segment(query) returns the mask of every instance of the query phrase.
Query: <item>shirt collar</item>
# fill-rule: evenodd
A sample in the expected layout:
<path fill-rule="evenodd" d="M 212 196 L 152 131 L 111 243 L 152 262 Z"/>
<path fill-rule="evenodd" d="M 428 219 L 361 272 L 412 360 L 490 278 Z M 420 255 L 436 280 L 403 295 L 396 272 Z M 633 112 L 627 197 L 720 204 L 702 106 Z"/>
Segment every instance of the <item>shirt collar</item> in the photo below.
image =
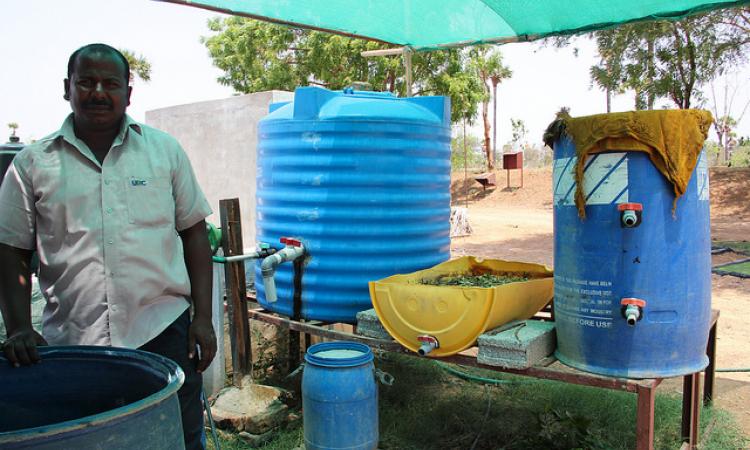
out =
<path fill-rule="evenodd" d="M 128 130 L 132 129 L 140 135 L 142 135 L 142 127 L 128 115 L 125 114 L 119 131 L 113 142 L 112 147 L 115 147 L 122 144 L 127 134 Z M 61 137 L 70 143 L 74 145 L 78 142 L 80 142 L 74 131 L 74 113 L 70 113 L 63 123 L 57 133 L 52 136 L 54 138 Z"/>

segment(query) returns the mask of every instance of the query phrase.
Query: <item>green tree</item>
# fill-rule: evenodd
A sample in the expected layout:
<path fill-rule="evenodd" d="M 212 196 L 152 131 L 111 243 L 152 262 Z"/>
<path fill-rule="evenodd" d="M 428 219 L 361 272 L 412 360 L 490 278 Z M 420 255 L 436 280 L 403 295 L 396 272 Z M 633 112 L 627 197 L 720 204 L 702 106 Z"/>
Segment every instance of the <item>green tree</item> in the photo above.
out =
<path fill-rule="evenodd" d="M 137 55 L 132 51 L 125 49 L 120 49 L 120 52 L 124 55 L 130 66 L 129 82 L 133 82 L 136 75 L 142 80 L 146 82 L 150 81 L 151 77 L 151 64 L 143 55 Z"/>
<path fill-rule="evenodd" d="M 484 128 L 484 142 L 483 146 L 487 162 L 487 170 L 490 171 L 494 169 L 495 165 L 490 136 L 489 107 L 490 93 L 491 86 L 495 94 L 496 100 L 496 86 L 503 80 L 512 77 L 512 71 L 507 67 L 503 65 L 502 56 L 498 51 L 494 51 L 492 47 L 487 45 L 480 45 L 471 48 L 469 51 L 470 55 L 470 66 L 476 73 L 481 82 L 484 93 L 481 98 L 482 106 L 482 116 Z M 495 115 L 497 104 L 495 99 Z"/>
<path fill-rule="evenodd" d="M 491 74 L 490 78 L 492 85 L 493 95 L 492 93 L 493 101 L 493 123 L 492 127 L 493 131 L 493 154 L 496 159 L 497 157 L 497 105 L 498 101 L 497 90 L 497 86 L 505 79 L 512 77 L 512 71 L 508 68 L 503 66 L 501 61 L 497 67 L 499 69 Z"/>
<path fill-rule="evenodd" d="M 201 38 L 216 66 L 225 73 L 218 79 L 219 83 L 229 86 L 242 94 L 274 89 L 291 90 L 299 86 L 316 85 L 331 89 L 341 89 L 356 82 L 367 82 L 374 90 L 392 92 L 404 96 L 406 89 L 401 58 L 389 57 L 366 58 L 360 55 L 363 51 L 389 48 L 386 44 L 335 35 L 328 33 L 299 29 L 238 17 L 209 19 L 208 28 L 213 34 Z M 471 115 L 476 108 L 476 92 L 481 92 L 481 85 L 465 75 L 468 69 L 461 51 L 455 49 L 415 53 L 412 58 L 413 76 L 413 91 L 415 95 L 452 95 L 452 121 Z"/>
<path fill-rule="evenodd" d="M 463 134 L 457 133 L 456 137 L 451 140 L 451 162 L 452 170 L 462 169 L 466 167 L 472 168 L 483 166 L 484 160 L 482 153 L 474 150 L 481 149 L 480 137 L 470 134 L 465 136 L 465 142 Z M 464 147 L 466 147 L 466 154 L 464 154 Z"/>
<path fill-rule="evenodd" d="M 686 109 L 701 103 L 703 98 L 701 87 L 718 76 L 727 68 L 744 60 L 742 49 L 749 42 L 747 30 L 741 32 L 741 26 L 748 23 L 747 7 L 742 9 L 722 10 L 700 15 L 692 16 L 676 22 L 664 21 L 628 24 L 616 28 L 593 33 L 602 62 L 591 69 L 592 81 L 608 92 L 634 91 L 636 109 L 652 109 L 657 98 L 667 98 L 680 108 Z"/>
<path fill-rule="evenodd" d="M 13 122 L 7 124 L 8 127 L 11 131 L 11 136 L 14 137 L 16 136 L 16 131 L 19 127 L 19 125 L 17 123 Z"/>
<path fill-rule="evenodd" d="M 526 136 L 528 131 L 523 120 L 521 119 L 515 119 L 511 118 L 512 136 L 512 144 L 514 149 L 518 149 Z"/>
<path fill-rule="evenodd" d="M 736 134 L 735 129 L 738 123 L 742 120 L 750 105 L 750 99 L 745 102 L 744 106 L 735 119 L 734 105 L 737 98 L 738 91 L 741 83 L 732 83 L 727 79 L 725 79 L 723 94 L 721 102 L 717 97 L 713 82 L 711 85 L 711 99 L 714 121 L 713 125 L 715 130 L 719 145 L 723 151 L 723 161 L 729 162 L 731 149 L 736 143 Z"/>

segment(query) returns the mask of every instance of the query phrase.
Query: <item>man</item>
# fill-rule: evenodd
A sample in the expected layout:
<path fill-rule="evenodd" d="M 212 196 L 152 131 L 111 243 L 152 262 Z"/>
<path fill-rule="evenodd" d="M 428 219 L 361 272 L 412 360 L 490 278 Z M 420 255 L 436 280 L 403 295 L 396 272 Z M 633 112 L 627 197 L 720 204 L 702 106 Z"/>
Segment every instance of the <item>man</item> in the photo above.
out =
<path fill-rule="evenodd" d="M 27 147 L 16 156 L 0 190 L 0 307 L 7 327 L 7 339 L 2 348 L 7 358 L 15 366 L 40 362 L 37 345 L 107 345 L 144 349 L 176 360 L 187 376 L 179 395 L 187 450 L 202 449 L 201 375 L 216 354 L 216 340 L 211 322 L 211 256 L 203 219 L 212 212 L 196 181 L 188 159 L 177 141 L 165 133 L 133 121 L 125 112 L 131 93 L 128 62 L 118 50 L 103 44 L 90 44 L 74 52 L 69 60 L 64 99 L 69 100 L 73 111 L 58 131 Z M 40 256 L 40 285 L 46 299 L 42 336 L 33 330 L 30 320 L 30 255 L 35 248 Z M 190 302 L 194 313 L 190 321 Z"/>

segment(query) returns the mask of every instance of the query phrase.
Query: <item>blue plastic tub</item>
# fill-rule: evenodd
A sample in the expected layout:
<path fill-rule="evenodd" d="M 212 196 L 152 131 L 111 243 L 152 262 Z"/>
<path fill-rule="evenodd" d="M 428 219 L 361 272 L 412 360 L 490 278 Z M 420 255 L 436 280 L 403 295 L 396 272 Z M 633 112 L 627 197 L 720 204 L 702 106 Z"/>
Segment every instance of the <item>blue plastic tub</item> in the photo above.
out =
<path fill-rule="evenodd" d="M 377 388 L 374 376 L 373 354 L 367 345 L 351 342 L 332 342 L 312 345 L 305 356 L 306 364 L 303 375 L 302 386 L 304 434 L 306 450 L 329 450 L 336 449 L 359 450 L 371 450 L 377 448 L 379 438 Z"/>
<path fill-rule="evenodd" d="M 584 190 L 587 199 L 585 220 L 580 218 L 573 199 L 575 186 L 573 172 L 576 161 L 575 146 L 569 139 L 563 138 L 554 144 L 554 248 L 555 316 L 558 345 L 557 356 L 563 363 L 582 370 L 612 376 L 635 378 L 669 377 L 696 372 L 707 366 L 706 346 L 709 329 L 711 296 L 708 170 L 705 155 L 701 154 L 685 194 L 678 200 L 676 211 L 672 212 L 674 196 L 672 187 L 643 152 L 610 152 L 589 156 L 585 165 Z M 640 225 L 631 228 L 623 227 L 618 204 L 637 203 L 643 206 Z M 639 317 L 628 324 L 626 310 L 631 298 L 644 300 Z"/>
<path fill-rule="evenodd" d="M 185 449 L 177 393 L 184 380 L 184 374 L 175 362 L 158 355 L 138 350 L 92 346 L 39 347 L 41 362 L 34 365 L 14 368 L 0 355 L 0 449 L 75 450 L 144 450 Z"/>

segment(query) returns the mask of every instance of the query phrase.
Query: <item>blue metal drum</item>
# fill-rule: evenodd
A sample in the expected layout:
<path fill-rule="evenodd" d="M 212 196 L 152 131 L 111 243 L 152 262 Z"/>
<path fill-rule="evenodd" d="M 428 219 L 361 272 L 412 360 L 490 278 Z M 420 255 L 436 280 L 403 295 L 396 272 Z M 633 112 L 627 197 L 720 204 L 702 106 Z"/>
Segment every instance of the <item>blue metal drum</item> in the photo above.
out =
<path fill-rule="evenodd" d="M 703 152 L 692 175 L 686 193 L 679 199 L 673 215 L 673 188 L 652 164 L 647 154 L 639 152 L 609 152 L 588 156 L 583 182 L 586 201 L 586 219 L 580 219 L 574 202 L 576 154 L 574 144 L 564 137 L 554 144 L 554 218 L 555 316 L 558 344 L 557 356 L 563 363 L 582 370 L 612 376 L 635 378 L 669 377 L 696 372 L 707 366 L 706 347 L 709 329 L 711 296 L 709 199 L 707 163 Z"/>
<path fill-rule="evenodd" d="M 327 450 L 336 449 L 359 450 L 373 450 L 377 448 L 379 438 L 377 388 L 374 376 L 373 354 L 369 347 L 363 344 L 352 342 L 330 342 L 312 345 L 305 356 L 306 364 L 303 374 L 302 387 L 305 448 L 309 450 Z"/>
<path fill-rule="evenodd" d="M 15 136 L 11 136 L 6 144 L 0 144 L 0 185 L 1 185 L 5 175 L 12 162 L 16 154 L 20 152 L 25 146 L 25 144 L 21 143 L 19 138 Z"/>
<path fill-rule="evenodd" d="M 145 450 L 184 449 L 181 415 L 177 393 L 184 380 L 183 372 L 172 360 L 143 351 L 107 347 L 77 346 L 73 347 L 39 347 L 41 362 L 30 366 L 13 368 L 4 357 L 0 357 L 0 378 L 2 385 L 0 396 L 0 448 L 6 450 L 17 449 L 50 450 L 70 449 L 81 450 Z"/>
<path fill-rule="evenodd" d="M 257 190 L 257 240 L 273 244 L 287 236 L 300 239 L 307 249 L 301 292 L 301 318 L 354 323 L 357 312 L 372 308 L 367 283 L 398 273 L 406 273 L 430 267 L 450 258 L 450 102 L 446 97 L 399 98 L 387 93 L 353 91 L 335 92 L 313 87 L 296 89 L 294 102 L 272 106 L 270 114 L 259 123 Z M 256 283 L 258 300 L 265 308 L 292 316 L 293 276 L 292 263 L 280 264 L 275 276 L 279 301 L 267 303 L 262 283 Z M 256 267 L 256 280 L 261 280 L 260 263 Z"/>

